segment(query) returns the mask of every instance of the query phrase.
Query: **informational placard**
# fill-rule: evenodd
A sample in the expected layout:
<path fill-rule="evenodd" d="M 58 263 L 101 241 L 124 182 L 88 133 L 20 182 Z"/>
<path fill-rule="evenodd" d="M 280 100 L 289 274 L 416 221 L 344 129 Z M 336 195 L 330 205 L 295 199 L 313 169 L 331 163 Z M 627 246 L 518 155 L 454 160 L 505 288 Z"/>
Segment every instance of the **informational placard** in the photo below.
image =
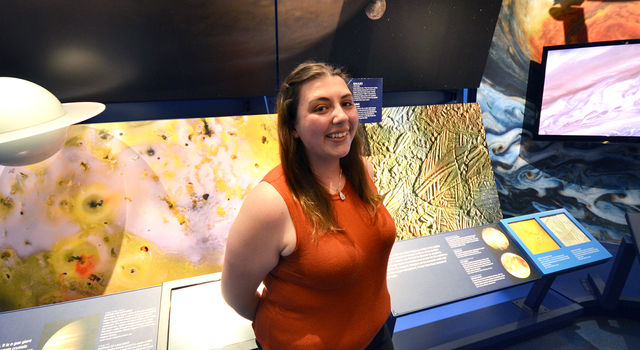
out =
<path fill-rule="evenodd" d="M 382 117 L 382 104 L 383 82 L 382 78 L 354 78 L 349 81 L 349 87 L 351 88 L 355 104 L 358 112 L 359 120 L 362 123 L 376 123 L 381 121 Z"/>
<path fill-rule="evenodd" d="M 611 255 L 565 208 L 500 220 L 499 224 L 511 237 L 528 257 L 541 275 L 545 275 L 606 261 Z"/>
<path fill-rule="evenodd" d="M 144 350 L 155 350 L 156 346 L 161 290 L 159 286 L 127 292 L 107 295 L 33 308 L 17 310 L 0 314 L 0 350 L 63 349 L 86 350 L 123 350 L 127 349 Z"/>
<path fill-rule="evenodd" d="M 396 242 L 391 253 L 387 273 L 388 286 L 391 295 L 392 313 L 398 316 L 495 291 L 537 279 L 539 275 L 528 263 L 518 246 L 496 224 L 492 224 Z"/>

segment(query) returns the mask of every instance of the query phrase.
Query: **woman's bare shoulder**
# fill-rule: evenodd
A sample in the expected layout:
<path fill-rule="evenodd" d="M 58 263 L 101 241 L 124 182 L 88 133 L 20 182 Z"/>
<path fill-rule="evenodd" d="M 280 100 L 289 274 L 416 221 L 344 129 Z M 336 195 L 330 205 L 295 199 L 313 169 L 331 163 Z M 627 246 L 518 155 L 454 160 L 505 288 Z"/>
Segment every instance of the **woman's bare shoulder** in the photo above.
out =
<path fill-rule="evenodd" d="M 251 218 L 258 221 L 262 221 L 266 223 L 273 222 L 277 222 L 285 218 L 288 213 L 286 204 L 278 191 L 270 184 L 266 182 L 259 182 L 250 192 L 244 201 L 243 206 L 250 208 Z"/>

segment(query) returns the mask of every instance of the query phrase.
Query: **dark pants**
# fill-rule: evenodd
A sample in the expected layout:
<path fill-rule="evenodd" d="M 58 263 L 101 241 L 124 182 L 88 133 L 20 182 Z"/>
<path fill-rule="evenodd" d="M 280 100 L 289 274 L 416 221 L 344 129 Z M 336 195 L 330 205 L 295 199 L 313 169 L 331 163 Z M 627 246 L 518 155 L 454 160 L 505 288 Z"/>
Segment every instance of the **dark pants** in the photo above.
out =
<path fill-rule="evenodd" d="M 386 322 L 376 335 L 372 341 L 364 350 L 393 350 L 394 348 L 392 341 L 391 335 Z"/>
<path fill-rule="evenodd" d="M 391 335 L 386 322 L 376 335 L 369 345 L 364 350 L 394 350 L 394 347 L 392 341 Z M 259 349 L 263 349 L 262 348 L 256 339 L 256 343 Z"/>

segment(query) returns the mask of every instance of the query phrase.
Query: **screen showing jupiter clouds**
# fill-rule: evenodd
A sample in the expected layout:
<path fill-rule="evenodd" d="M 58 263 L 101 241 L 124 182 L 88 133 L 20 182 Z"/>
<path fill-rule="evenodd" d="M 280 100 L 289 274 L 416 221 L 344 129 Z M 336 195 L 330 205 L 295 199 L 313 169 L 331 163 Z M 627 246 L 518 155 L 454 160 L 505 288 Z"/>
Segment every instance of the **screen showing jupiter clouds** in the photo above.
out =
<path fill-rule="evenodd" d="M 640 136 L 640 58 L 640 43 L 633 44 L 588 47 L 554 50 L 549 50 L 546 63 L 545 77 L 538 133 L 542 135 L 597 136 L 619 137 Z"/>

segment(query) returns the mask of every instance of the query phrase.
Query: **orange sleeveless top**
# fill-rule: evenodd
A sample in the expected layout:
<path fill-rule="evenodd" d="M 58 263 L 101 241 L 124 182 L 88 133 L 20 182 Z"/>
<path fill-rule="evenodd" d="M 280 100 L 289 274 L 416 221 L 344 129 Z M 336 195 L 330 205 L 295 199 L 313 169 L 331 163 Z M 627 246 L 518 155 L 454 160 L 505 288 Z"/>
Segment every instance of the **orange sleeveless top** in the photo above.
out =
<path fill-rule="evenodd" d="M 386 282 L 386 272 L 388 259 L 396 234 L 395 226 L 392 218 L 384 206 L 378 208 L 375 217 L 371 217 L 348 180 L 343 189 L 346 198 L 343 202 L 337 194 L 331 198 L 338 224 L 345 231 L 328 233 L 319 236 L 316 242 L 311 239 L 312 227 L 301 207 L 288 188 L 281 166 L 277 166 L 267 174 L 263 180 L 273 185 L 283 198 L 287 206 L 295 228 L 297 241 L 295 249 L 289 256 L 281 257 L 279 262 L 264 280 L 265 287 L 258 306 L 253 327 L 257 340 L 265 350 L 302 349 L 365 349 L 390 315 L 390 299 Z M 369 179 L 370 186 L 375 189 L 373 182 Z"/>

